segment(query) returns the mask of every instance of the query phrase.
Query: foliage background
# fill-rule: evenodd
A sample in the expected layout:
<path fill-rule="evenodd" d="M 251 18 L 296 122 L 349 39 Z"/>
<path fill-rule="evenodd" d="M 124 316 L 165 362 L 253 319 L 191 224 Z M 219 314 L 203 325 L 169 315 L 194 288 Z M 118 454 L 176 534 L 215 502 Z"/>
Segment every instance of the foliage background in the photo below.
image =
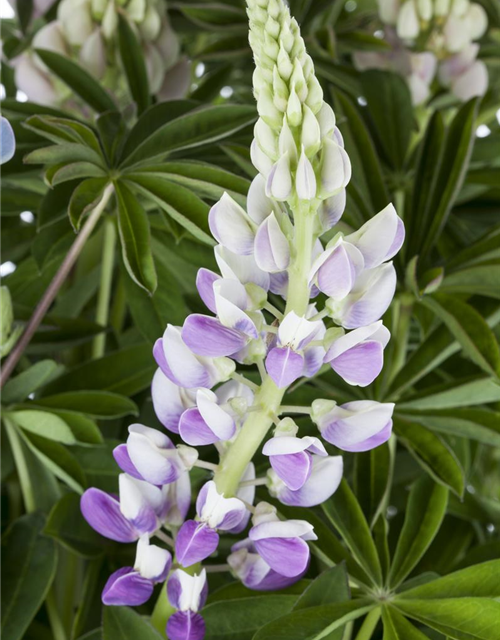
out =
<path fill-rule="evenodd" d="M 1 108 L 14 127 L 18 144 L 15 158 L 2 169 L 2 263 L 12 262 L 17 268 L 2 280 L 13 298 L 14 330 L 29 318 L 68 251 L 87 210 L 113 180 L 116 192 L 2 393 L 3 632 L 5 640 L 160 638 L 140 616 L 127 609 L 101 609 L 100 592 L 109 572 L 131 562 L 131 549 L 104 540 L 88 527 L 79 513 L 79 495 L 88 485 L 116 491 L 118 470 L 110 453 L 133 420 L 160 427 L 152 409 L 149 386 L 155 367 L 150 348 L 168 322 L 180 325 L 187 313 L 201 310 L 195 287 L 196 269 L 215 266 L 206 215 L 225 189 L 243 205 L 254 170 L 248 157 L 256 111 L 251 90 L 252 63 L 243 1 L 168 3 L 171 22 L 193 64 L 192 89 L 187 99 L 152 105 L 144 73 L 144 62 L 138 53 L 120 60 L 138 110 L 121 110 L 93 78 L 57 54 L 42 52 L 43 62 L 85 102 L 88 116 L 19 101 L 8 63 L 1 69 L 6 95 Z M 444 638 L 493 640 L 500 637 L 499 591 L 500 521 L 500 353 L 498 345 L 500 314 L 499 65 L 500 10 L 495 0 L 483 0 L 491 24 L 481 51 L 491 73 L 488 95 L 461 105 L 439 92 L 425 107 L 413 108 L 404 80 L 386 71 L 355 72 L 351 52 L 385 45 L 369 31 L 375 6 L 368 2 L 291 0 L 291 9 L 301 25 L 326 95 L 335 110 L 354 167 L 343 224 L 357 226 L 393 200 L 407 227 L 407 239 L 398 261 L 399 289 L 385 320 L 393 335 L 382 376 L 366 390 L 346 386 L 328 370 L 295 390 L 295 402 L 302 405 L 321 395 L 342 402 L 363 398 L 397 402 L 394 439 L 369 453 L 345 455 L 347 470 L 342 487 L 326 505 L 304 512 L 319 533 L 307 579 L 282 594 L 255 594 L 231 582 L 229 575 L 210 576 L 210 600 L 205 612 L 209 640 L 287 639 L 368 637 L 394 639 Z M 5 49 L 13 53 L 28 45 L 35 27 L 22 17 L 21 23 L 5 23 Z M 410 587 L 407 597 L 383 607 L 382 623 L 370 610 Z M 122 51 L 134 51 L 134 34 L 121 23 Z M 208 478 L 198 469 L 195 486 Z M 437 578 L 467 568 L 459 577 Z M 152 605 L 145 605 L 138 613 L 149 616 Z M 304 434 L 313 427 L 303 420 Z"/>

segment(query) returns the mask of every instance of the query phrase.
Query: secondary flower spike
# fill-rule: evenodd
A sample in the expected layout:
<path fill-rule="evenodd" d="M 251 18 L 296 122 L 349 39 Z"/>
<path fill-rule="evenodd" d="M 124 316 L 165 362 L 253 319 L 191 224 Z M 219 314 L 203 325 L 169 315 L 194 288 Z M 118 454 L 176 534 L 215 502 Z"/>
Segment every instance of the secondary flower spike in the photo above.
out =
<path fill-rule="evenodd" d="M 344 451 L 366 451 L 391 437 L 393 404 L 358 399 L 339 405 L 334 400 L 313 399 L 312 406 L 294 406 L 294 386 L 303 385 L 304 397 L 311 398 L 309 378 L 324 373 L 342 378 L 342 392 L 349 396 L 348 386 L 367 387 L 382 370 L 385 347 L 391 337 L 382 320 L 396 289 L 396 272 L 391 262 L 404 240 L 404 227 L 393 206 L 389 205 L 360 228 L 336 227 L 344 211 L 351 166 L 332 108 L 326 103 L 297 23 L 282 0 L 247 0 L 251 42 L 257 67 L 253 79 L 259 114 L 250 155 L 258 173 L 250 185 L 246 205 L 226 192 L 211 209 L 208 222 L 216 243 L 213 264 L 199 269 L 195 282 L 201 301 L 180 327 L 169 324 L 152 349 L 158 367 L 150 388 L 154 410 L 161 426 L 131 424 L 127 441 L 114 449 L 114 458 L 123 472 L 119 477 L 119 498 L 96 489 L 86 490 L 81 501 L 83 517 L 101 534 L 125 544 L 154 538 L 163 552 L 148 551 L 165 559 L 170 552 L 177 564 L 159 598 L 167 598 L 176 611 L 166 622 L 169 640 L 202 640 L 206 629 L 200 612 L 207 595 L 206 569 L 217 562 L 217 570 L 229 570 L 248 587 L 259 591 L 285 588 L 306 574 L 310 560 L 309 542 L 317 537 L 308 519 L 281 519 L 275 507 L 262 500 L 254 506 L 257 486 L 287 506 L 309 508 L 328 500 L 339 487 L 343 471 L 343 456 L 329 454 L 327 442 Z M 109 604 L 145 601 L 167 566 L 159 562 L 154 574 L 140 556 L 133 567 L 122 568 L 110 580 L 104 600 Z M 195 466 L 198 496 L 191 496 L 190 474 Z M 312 421 L 319 427 L 319 437 L 311 435 Z M 254 456 L 263 453 L 256 466 Z M 158 609 L 168 609 L 164 601 Z"/>

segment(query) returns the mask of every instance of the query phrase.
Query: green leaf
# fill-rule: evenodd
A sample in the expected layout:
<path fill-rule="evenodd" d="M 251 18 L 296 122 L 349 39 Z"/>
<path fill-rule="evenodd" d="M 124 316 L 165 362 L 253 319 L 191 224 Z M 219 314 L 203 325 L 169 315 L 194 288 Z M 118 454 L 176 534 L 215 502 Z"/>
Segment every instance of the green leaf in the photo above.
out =
<path fill-rule="evenodd" d="M 108 354 L 101 358 L 89 361 L 70 370 L 47 386 L 45 390 L 45 396 L 64 392 L 82 390 L 96 390 L 109 391 L 128 396 L 132 396 L 150 386 L 152 377 L 157 366 L 153 358 L 150 344 L 139 344 Z"/>
<path fill-rule="evenodd" d="M 55 186 L 61 183 L 77 179 L 94 177 L 103 178 L 106 176 L 106 172 L 102 169 L 94 164 L 87 162 L 76 162 L 64 166 L 54 172 L 51 176 L 49 182 L 50 186 Z"/>
<path fill-rule="evenodd" d="M 367 599 L 363 599 L 340 603 L 320 606 L 297 610 L 266 625 L 255 634 L 252 640 L 319 640 L 326 637 L 334 631 L 343 627 L 347 622 L 357 619 L 374 608 L 376 604 Z"/>
<path fill-rule="evenodd" d="M 26 431 L 36 434 L 45 438 L 66 444 L 74 444 L 76 440 L 67 424 L 61 418 L 54 414 L 43 411 L 29 410 L 22 410 L 9 413 L 9 417 L 16 422 L 16 424 Z"/>
<path fill-rule="evenodd" d="M 25 156 L 23 160 L 25 164 L 61 165 L 70 163 L 85 162 L 95 165 L 104 169 L 105 167 L 102 157 L 94 150 L 80 143 L 72 142 L 67 142 L 37 149 Z"/>
<path fill-rule="evenodd" d="M 383 208 L 391 201 L 384 180 L 379 160 L 371 137 L 353 101 L 339 92 L 336 95 L 347 121 L 342 130 L 348 152 L 352 159 L 352 154 L 350 148 L 350 142 L 355 148 L 359 163 L 353 172 L 353 178 L 359 181 L 361 171 L 364 177 L 366 184 L 365 194 L 372 203 L 372 215 Z"/>
<path fill-rule="evenodd" d="M 377 70 L 369 70 L 361 75 L 362 90 L 367 102 L 367 112 L 374 122 L 378 142 L 390 164 L 396 169 L 401 169 L 404 163 L 408 149 L 412 130 L 414 129 L 413 111 L 409 89 L 407 84 L 401 76 L 395 73 Z"/>
<path fill-rule="evenodd" d="M 9 404 L 22 401 L 35 391 L 51 380 L 57 374 L 61 366 L 52 360 L 43 360 L 36 363 L 26 370 L 7 381 L 2 391 L 2 403 Z"/>
<path fill-rule="evenodd" d="M 455 640 L 500 640 L 500 627 L 498 623 L 500 619 L 500 603 L 486 598 L 462 598 L 452 599 L 412 600 L 397 600 L 397 608 L 408 616 L 417 620 L 446 635 Z"/>
<path fill-rule="evenodd" d="M 428 637 L 420 631 L 395 609 L 390 606 L 388 607 L 383 607 L 382 616 L 384 631 L 383 640 L 428 640 Z"/>
<path fill-rule="evenodd" d="M 96 111 L 100 112 L 112 110 L 116 110 L 116 106 L 110 94 L 87 71 L 67 57 L 53 51 L 42 49 L 35 49 L 37 54 L 49 69 L 53 72 L 75 92 L 79 97 Z"/>
<path fill-rule="evenodd" d="M 111 607 L 104 607 L 103 620 L 103 640 L 162 640 L 163 636 L 158 633 L 146 620 L 133 610 L 127 607 L 109 606 Z"/>
<path fill-rule="evenodd" d="M 436 293 L 429 296 L 424 296 L 421 303 L 435 313 L 446 325 L 468 355 L 477 365 L 490 375 L 496 376 L 500 375 L 500 349 L 494 334 L 482 316 L 470 305 L 450 295 L 443 293 Z"/>
<path fill-rule="evenodd" d="M 391 452 L 388 443 L 385 443 L 369 451 L 357 453 L 354 462 L 354 492 L 371 527 L 383 509 L 390 487 L 392 478 L 390 474 L 391 466 Z"/>
<path fill-rule="evenodd" d="M 460 294 L 463 293 L 475 295 L 482 295 L 493 298 L 500 299 L 500 293 L 498 285 L 500 278 L 500 262 L 497 261 L 486 264 L 481 264 L 472 266 L 446 275 L 440 287 L 443 292 Z"/>
<path fill-rule="evenodd" d="M 431 223 L 421 250 L 421 255 L 425 257 L 430 252 L 446 223 L 449 213 L 462 186 L 469 162 L 475 136 L 475 124 L 480 98 L 474 98 L 462 106 L 453 120 L 447 132 L 442 155 L 436 172 L 430 205 L 430 218 Z"/>
<path fill-rule="evenodd" d="M 289 612 L 292 608 L 297 599 L 297 595 L 284 595 L 265 594 L 248 598 L 217 601 L 203 608 L 203 616 L 206 626 L 206 633 L 205 640 L 252 640 L 256 631 L 264 625 Z"/>
<path fill-rule="evenodd" d="M 30 449 L 45 466 L 48 470 L 65 483 L 74 491 L 81 494 L 87 484 L 85 476 L 77 460 L 63 445 L 30 432 L 22 434 L 24 441 Z"/>
<path fill-rule="evenodd" d="M 411 411 L 403 416 L 407 420 L 420 423 L 434 431 L 474 440 L 489 445 L 500 447 L 500 413 L 484 409 L 466 408 L 415 412 Z"/>
<path fill-rule="evenodd" d="M 44 397 L 36 400 L 36 403 L 41 406 L 80 412 L 97 418 L 106 419 L 110 419 L 123 417 L 127 415 L 138 415 L 137 405 L 131 400 L 125 396 L 107 391 L 73 391 Z"/>
<path fill-rule="evenodd" d="M 164 211 L 179 224 L 192 234 L 195 238 L 213 247 L 215 243 L 209 231 L 208 220 L 209 206 L 188 189 L 163 178 L 163 177 L 135 174 L 130 184 L 139 189 L 142 194 L 155 202 Z"/>
<path fill-rule="evenodd" d="M 410 258 L 417 254 L 429 228 L 430 208 L 433 183 L 436 178 L 436 167 L 434 162 L 429 161 L 430 158 L 440 158 L 444 144 L 445 128 L 442 111 L 435 111 L 427 125 L 423 139 L 419 147 L 416 169 L 409 209 L 409 215 L 405 216 L 406 240 L 402 248 L 405 255 Z"/>
<path fill-rule="evenodd" d="M 118 477 L 120 470 L 113 456 L 113 450 L 121 441 L 106 441 L 103 446 L 73 446 L 72 450 L 79 464 L 84 471 L 88 481 L 88 485 L 109 492 L 116 493 L 118 485 Z"/>
<path fill-rule="evenodd" d="M 155 131 L 153 135 L 143 141 L 126 159 L 124 166 L 137 165 L 142 162 L 151 163 L 154 158 L 161 158 L 172 152 L 190 149 L 206 144 L 215 142 L 231 135 L 242 128 L 251 124 L 256 119 L 256 112 L 253 106 L 235 105 L 216 105 L 201 108 L 168 122 Z"/>
<path fill-rule="evenodd" d="M 9 528 L 2 543 L 2 640 L 20 640 L 43 602 L 54 578 L 57 564 L 57 550 L 53 541 L 41 534 L 45 518 L 39 513 L 35 512 L 21 517 Z"/>
<path fill-rule="evenodd" d="M 118 38 L 120 55 L 123 65 L 130 92 L 137 105 L 139 114 L 143 112 L 150 104 L 150 92 L 148 82 L 148 76 L 145 63 L 144 53 L 138 40 L 126 17 L 119 13 Z"/>
<path fill-rule="evenodd" d="M 478 564 L 455 572 L 404 592 L 398 598 L 410 599 L 459 598 L 463 597 L 488 598 L 500 598 L 500 582 L 498 578 L 500 570 L 500 560 L 496 559 L 491 561 Z"/>
<path fill-rule="evenodd" d="M 408 409 L 427 410 L 434 409 L 444 409 L 460 407 L 464 407 L 500 401 L 500 384 L 489 378 L 481 376 L 481 377 L 470 379 L 463 381 L 454 381 L 450 384 L 446 384 L 431 388 L 409 397 L 398 404 L 398 409 L 405 411 Z"/>
<path fill-rule="evenodd" d="M 174 100 L 156 104 L 146 110 L 136 123 L 128 135 L 124 143 L 120 157 L 122 160 L 128 157 L 141 144 L 147 139 L 151 137 L 153 133 L 169 122 L 185 114 L 199 106 L 197 102 L 190 100 Z"/>
<path fill-rule="evenodd" d="M 72 492 L 62 497 L 53 508 L 48 517 L 44 530 L 45 534 L 54 538 L 66 548 L 80 556 L 87 558 L 99 557 L 103 552 L 104 539 L 90 527 L 82 516 L 80 508 L 80 497 Z"/>
<path fill-rule="evenodd" d="M 152 294 L 157 286 L 157 277 L 151 250 L 151 238 L 149 222 L 146 212 L 138 200 L 123 183 L 116 183 L 116 190 L 118 209 L 118 219 L 123 259 L 129 275 L 136 284 Z"/>
<path fill-rule="evenodd" d="M 344 563 L 331 568 L 321 573 L 305 590 L 294 605 L 293 609 L 296 610 L 349 600 L 350 596 L 348 583 L 348 579 Z M 336 636 L 332 636 L 332 639 Z"/>
<path fill-rule="evenodd" d="M 444 487 L 435 483 L 428 477 L 423 477 L 415 483 L 411 489 L 406 510 L 405 519 L 393 559 L 389 577 L 389 583 L 394 589 L 403 582 L 425 553 L 438 531 L 445 515 L 448 501 L 448 490 Z"/>
<path fill-rule="evenodd" d="M 85 180 L 77 186 L 73 193 L 69 202 L 68 212 L 71 223 L 76 232 L 79 230 L 84 216 L 96 206 L 101 199 L 108 182 L 108 178 L 90 178 Z"/>
<path fill-rule="evenodd" d="M 397 416 L 394 424 L 395 432 L 407 447 L 413 456 L 426 472 L 430 474 L 436 481 L 450 488 L 459 496 L 463 496 L 464 486 L 464 473 L 455 455 L 445 442 L 438 436 L 421 425 L 409 422 Z"/>
<path fill-rule="evenodd" d="M 382 570 L 374 542 L 364 515 L 356 498 L 345 479 L 343 479 L 338 489 L 332 497 L 321 505 L 324 512 L 338 531 L 358 563 L 370 577 L 374 584 L 382 584 Z"/>

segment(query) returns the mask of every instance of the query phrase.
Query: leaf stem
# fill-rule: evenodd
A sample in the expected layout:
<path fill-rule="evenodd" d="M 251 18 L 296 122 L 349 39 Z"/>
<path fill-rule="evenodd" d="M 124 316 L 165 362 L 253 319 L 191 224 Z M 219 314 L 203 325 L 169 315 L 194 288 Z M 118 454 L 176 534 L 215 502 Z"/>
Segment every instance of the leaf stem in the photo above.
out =
<path fill-rule="evenodd" d="M 12 351 L 4 364 L 0 381 L 0 386 L 3 386 L 10 376 L 24 351 L 30 342 L 37 329 L 71 270 L 86 242 L 95 227 L 113 192 L 114 188 L 111 183 L 106 188 L 100 201 L 91 212 L 81 230 L 67 254 L 52 281 L 42 297 L 29 321 L 19 341 Z"/>
<path fill-rule="evenodd" d="M 52 587 L 49 591 L 45 602 L 47 611 L 54 640 L 67 640 L 67 635 L 60 617 L 55 596 L 54 587 Z"/>
<path fill-rule="evenodd" d="M 104 222 L 103 249 L 102 253 L 101 278 L 96 313 L 96 323 L 105 327 L 108 323 L 112 283 L 116 241 L 117 234 L 113 218 L 108 217 Z M 105 351 L 106 333 L 102 332 L 94 338 L 92 346 L 92 358 L 95 359 L 103 356 Z"/>

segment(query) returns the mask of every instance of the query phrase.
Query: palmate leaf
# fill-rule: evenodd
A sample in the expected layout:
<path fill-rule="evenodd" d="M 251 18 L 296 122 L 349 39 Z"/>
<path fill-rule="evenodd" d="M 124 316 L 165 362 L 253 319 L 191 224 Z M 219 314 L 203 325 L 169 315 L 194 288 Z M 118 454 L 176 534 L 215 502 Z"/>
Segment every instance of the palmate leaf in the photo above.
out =
<path fill-rule="evenodd" d="M 144 55 L 140 44 L 127 19 L 123 14 L 119 14 L 118 37 L 120 55 L 125 73 L 130 92 L 137 105 L 139 114 L 143 112 L 150 104 L 150 93 L 147 73 Z"/>
<path fill-rule="evenodd" d="M 428 640 L 428 636 L 421 632 L 417 628 L 395 609 L 391 606 L 383 607 L 382 616 L 384 631 L 383 640 Z"/>
<path fill-rule="evenodd" d="M 440 288 L 444 293 L 457 294 L 481 295 L 497 299 L 500 299 L 500 288 L 498 284 L 500 281 L 500 260 L 492 260 L 484 263 L 469 266 L 446 275 Z"/>
<path fill-rule="evenodd" d="M 2 391 L 2 403 L 7 404 L 23 401 L 32 393 L 47 383 L 60 372 L 60 365 L 53 361 L 48 359 L 39 361 L 29 368 L 16 376 L 8 380 Z"/>
<path fill-rule="evenodd" d="M 227 105 L 207 106 L 191 111 L 164 124 L 154 131 L 154 134 L 146 138 L 122 160 L 122 168 L 150 164 L 156 158 L 160 159 L 171 153 L 190 149 L 218 141 L 253 123 L 256 117 L 256 112 L 253 107 L 241 105 Z"/>
<path fill-rule="evenodd" d="M 139 640 L 161 640 L 163 636 L 156 631 L 145 619 L 132 609 L 126 607 L 110 606 L 103 609 L 103 627 L 102 636 L 103 640 Z"/>
<path fill-rule="evenodd" d="M 95 177 L 89 178 L 80 183 L 73 192 L 69 201 L 68 212 L 71 223 L 76 232 L 80 229 L 84 216 L 94 208 L 101 199 L 109 181 L 107 177 Z"/>
<path fill-rule="evenodd" d="M 394 555 L 389 576 L 389 583 L 394 589 L 406 578 L 422 557 L 437 533 L 445 516 L 448 499 L 448 490 L 444 487 L 435 483 L 429 477 L 423 477 L 412 487 L 406 509 L 405 520 Z"/>
<path fill-rule="evenodd" d="M 127 415 L 138 415 L 138 410 L 136 404 L 131 400 L 125 396 L 107 391 L 73 391 L 44 397 L 36 400 L 37 405 L 49 408 L 81 412 L 94 417 L 102 419 L 113 419 L 123 417 Z"/>
<path fill-rule="evenodd" d="M 391 460 L 393 455 L 387 442 L 369 451 L 357 453 L 354 462 L 354 491 L 370 526 L 374 524 L 385 505 L 392 481 L 391 472 L 392 465 Z"/>
<path fill-rule="evenodd" d="M 6 534 L 2 543 L 2 555 L 3 559 L 2 576 L 2 639 L 7 640 L 20 640 L 40 607 L 51 585 L 56 572 L 57 560 L 57 550 L 54 541 L 42 534 L 44 523 L 44 516 L 38 512 L 26 515 L 15 521 Z"/>
<path fill-rule="evenodd" d="M 21 410 L 8 413 L 9 417 L 21 428 L 25 431 L 31 432 L 53 441 L 65 444 L 74 444 L 76 440 L 69 426 L 58 416 L 48 412 L 33 410 Z"/>

